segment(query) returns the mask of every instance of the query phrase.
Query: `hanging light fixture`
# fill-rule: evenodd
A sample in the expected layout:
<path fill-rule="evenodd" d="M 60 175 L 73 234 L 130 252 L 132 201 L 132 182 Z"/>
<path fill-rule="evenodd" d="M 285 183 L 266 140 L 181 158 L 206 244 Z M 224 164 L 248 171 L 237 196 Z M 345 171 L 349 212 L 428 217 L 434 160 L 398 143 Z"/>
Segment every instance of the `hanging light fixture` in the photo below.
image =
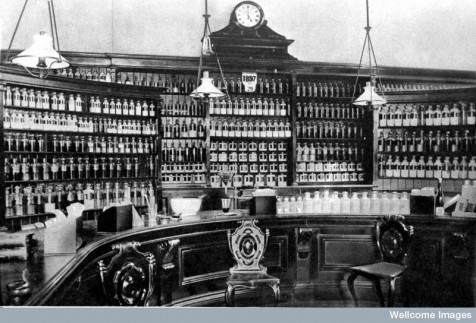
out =
<path fill-rule="evenodd" d="M 33 36 L 33 44 L 29 47 L 17 55 L 9 59 L 11 47 L 20 23 L 29 0 L 25 0 L 25 1 L 10 42 L 5 60 L 5 62 L 10 62 L 20 66 L 23 66 L 30 75 L 40 78 L 46 78 L 52 70 L 63 69 L 69 67 L 70 63 L 61 55 L 55 16 L 53 0 L 48 0 L 48 5 L 50 28 L 52 37 L 42 30 L 37 34 Z M 31 70 L 39 70 L 36 73 Z"/>
<path fill-rule="evenodd" d="M 366 44 L 368 49 L 369 63 L 369 80 L 366 84 L 364 91 L 353 103 L 354 105 L 371 106 L 369 107 L 382 105 L 388 103 L 382 96 L 378 95 L 375 91 L 375 77 L 372 73 L 372 57 L 375 64 L 375 70 L 378 81 L 382 85 L 378 69 L 378 67 L 373 47 L 370 35 L 371 28 L 369 22 L 369 5 L 368 0 L 366 0 L 367 25 L 364 29 L 366 30 L 366 35 L 360 59 L 358 70 L 357 77 L 354 87 L 352 98 L 353 99 L 355 95 L 361 68 L 362 66 L 362 61 L 366 46 Z"/>
<path fill-rule="evenodd" d="M 190 93 L 190 95 L 192 98 L 209 100 L 207 99 L 212 98 L 218 98 L 223 97 L 228 95 L 227 89 L 225 89 L 226 95 L 219 89 L 213 85 L 213 79 L 209 77 L 209 71 L 203 71 L 203 76 L 199 85 L 198 81 L 202 73 L 203 61 L 203 56 L 215 56 L 216 58 L 220 73 L 221 78 L 224 85 L 224 78 L 223 73 L 219 59 L 216 53 L 216 48 L 214 52 L 210 36 L 211 32 L 209 24 L 209 20 L 210 16 L 208 13 L 208 0 L 205 0 L 205 13 L 203 16 L 205 20 L 204 35 L 203 33 L 202 44 L 200 55 L 199 66 L 197 78 L 197 86 L 195 90 Z"/>

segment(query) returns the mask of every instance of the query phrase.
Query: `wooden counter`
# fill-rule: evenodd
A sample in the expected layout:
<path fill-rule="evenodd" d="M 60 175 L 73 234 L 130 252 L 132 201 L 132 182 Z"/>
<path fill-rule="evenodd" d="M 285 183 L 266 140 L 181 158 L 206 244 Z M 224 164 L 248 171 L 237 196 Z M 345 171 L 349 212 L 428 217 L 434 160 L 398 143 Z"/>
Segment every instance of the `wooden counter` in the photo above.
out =
<path fill-rule="evenodd" d="M 223 306 L 225 281 L 234 262 L 227 245 L 226 231 L 236 228 L 239 220 L 248 219 L 250 215 L 223 216 L 217 211 L 211 211 L 159 226 L 155 223 L 119 233 L 93 237 L 90 243 L 73 255 L 43 256 L 41 250 L 26 262 L 10 262 L 0 264 L 1 286 L 5 305 L 54 306 L 107 306 L 101 289 L 96 263 L 103 258 L 107 264 L 114 253 L 111 248 L 113 244 L 131 241 L 141 242 L 140 251 L 154 253 L 159 268 L 156 304 L 164 306 Z M 259 227 L 270 229 L 270 237 L 264 263 L 268 268 L 269 273 L 280 278 L 283 302 L 290 306 L 353 306 L 346 284 L 347 267 L 375 261 L 376 252 L 372 229 L 377 216 L 289 215 L 284 216 L 257 216 Z M 475 262 L 476 220 L 445 217 L 437 218 L 433 217 L 407 216 L 407 222 L 416 228 L 408 259 L 409 268 L 405 284 L 407 294 L 411 296 L 406 304 L 401 287 L 397 286 L 397 305 L 440 307 L 455 306 L 475 306 L 476 284 Z M 23 268 L 28 268 L 32 292 L 28 299 L 15 299 L 7 297 L 5 287 L 8 282 L 20 278 Z M 373 306 L 377 304 L 372 285 L 365 281 L 356 280 L 356 290 L 364 306 Z M 172 265 L 165 268 L 164 261 Z"/>

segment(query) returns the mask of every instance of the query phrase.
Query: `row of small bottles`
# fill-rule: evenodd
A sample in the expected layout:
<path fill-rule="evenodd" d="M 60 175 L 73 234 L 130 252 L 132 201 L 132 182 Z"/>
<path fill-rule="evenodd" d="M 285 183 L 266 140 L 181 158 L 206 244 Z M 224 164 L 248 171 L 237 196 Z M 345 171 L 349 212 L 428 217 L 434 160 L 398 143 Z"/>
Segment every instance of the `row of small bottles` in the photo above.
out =
<path fill-rule="evenodd" d="M 307 103 L 298 101 L 296 105 L 296 113 L 298 118 L 313 118 L 320 119 L 318 118 L 357 119 L 363 119 L 371 113 L 366 111 L 365 107 L 361 106 L 357 106 L 350 104 L 334 104 L 311 102 Z"/>
<path fill-rule="evenodd" d="M 231 151 L 227 152 L 221 151 L 223 152 L 210 151 L 210 161 L 213 162 L 274 162 L 278 161 L 283 162 L 287 161 L 287 152 L 275 152 L 263 151 L 255 152 L 257 151 L 241 152 Z"/>
<path fill-rule="evenodd" d="M 210 119 L 210 137 L 250 137 L 273 138 L 291 138 L 291 125 L 289 121 L 277 120 L 269 120 L 259 119 L 254 121 L 250 120 L 219 120 Z"/>
<path fill-rule="evenodd" d="M 429 156 L 425 158 L 424 156 L 413 156 L 409 162 L 407 155 L 402 159 L 399 157 L 394 157 L 390 155 L 385 157 L 380 155 L 378 163 L 378 173 L 379 177 L 402 178 L 429 178 L 476 179 L 476 156 L 471 156 L 468 163 L 467 156 L 457 157 L 453 157 L 450 161 L 450 157 L 446 156 L 442 162 L 441 156 L 434 157 Z"/>
<path fill-rule="evenodd" d="M 174 118 L 175 120 L 168 118 L 162 118 L 161 130 L 161 134 L 162 138 L 171 138 L 175 139 L 182 138 L 204 138 L 206 134 L 206 128 L 203 123 L 202 119 L 190 118 Z"/>
<path fill-rule="evenodd" d="M 325 182 L 329 183 L 330 182 L 363 182 L 365 179 L 365 174 L 362 172 L 330 172 L 326 173 L 320 172 L 310 173 L 306 171 L 302 173 L 297 173 L 296 179 L 298 183 L 312 183 L 319 182 L 321 183 Z"/>
<path fill-rule="evenodd" d="M 283 141 L 281 142 L 243 142 L 245 141 L 239 142 L 233 142 L 219 141 L 221 142 L 212 141 L 210 144 L 210 151 L 240 151 L 244 152 L 249 151 L 270 151 L 268 152 L 277 151 L 287 151 L 287 143 Z"/>
<path fill-rule="evenodd" d="M 162 162 L 165 163 L 172 162 L 170 163 L 179 162 L 206 162 L 206 158 L 207 154 L 203 141 L 195 141 L 177 140 L 172 141 L 162 143 Z"/>
<path fill-rule="evenodd" d="M 361 139 L 365 138 L 363 134 L 363 127 L 359 124 L 339 122 L 303 122 L 296 122 L 296 133 L 298 138 L 306 138 L 329 139 Z"/>
<path fill-rule="evenodd" d="M 135 181 L 130 183 L 126 182 L 121 183 L 117 182 L 88 183 L 84 184 L 80 183 L 75 184 L 71 183 L 66 185 L 62 183 L 54 184 L 20 187 L 22 186 L 8 187 L 5 190 L 6 217 L 16 217 L 48 213 L 56 209 L 65 210 L 67 206 L 77 202 L 84 204 L 85 210 L 94 209 L 101 209 L 108 206 L 112 203 L 130 202 L 136 206 L 147 206 L 147 201 L 155 203 L 155 192 L 152 182 L 139 182 Z"/>
<path fill-rule="evenodd" d="M 461 102 L 450 104 L 446 104 L 442 106 L 438 104 L 436 106 L 428 105 L 427 106 L 421 105 L 420 106 L 414 105 L 410 106 L 394 105 L 381 106 L 379 113 L 379 126 L 384 127 L 419 126 L 439 126 L 462 125 L 476 125 L 476 108 L 473 102 L 469 103 Z"/>
<path fill-rule="evenodd" d="M 370 199 L 367 192 L 362 192 L 360 197 L 358 192 L 353 192 L 350 198 L 348 192 L 342 192 L 334 191 L 331 196 L 329 190 L 324 190 L 323 194 L 316 190 L 312 198 L 310 192 L 303 193 L 305 196 L 277 197 L 276 208 L 278 214 L 330 214 L 377 215 L 397 214 L 406 215 L 410 215 L 410 201 L 406 192 L 400 194 L 396 192 L 389 194 L 385 192 L 380 193 L 372 191 Z"/>
<path fill-rule="evenodd" d="M 287 174 L 279 174 L 271 173 L 265 174 L 261 173 L 255 174 L 249 174 L 243 173 L 241 174 L 235 174 L 233 177 L 230 185 L 237 188 L 244 187 L 253 187 L 257 188 L 262 187 L 283 187 L 287 185 Z M 224 187 L 219 175 L 213 174 L 210 177 L 210 181 L 211 187 L 217 188 L 220 187 Z"/>
<path fill-rule="evenodd" d="M 418 133 L 414 131 L 410 134 L 408 131 L 402 134 L 398 131 L 394 133 L 392 132 L 385 133 L 381 132 L 378 139 L 378 152 L 398 153 L 402 152 L 441 153 L 471 152 L 476 151 L 476 131 L 470 133 L 470 130 L 461 131 L 430 131 L 426 132 L 422 130 Z"/>
<path fill-rule="evenodd" d="M 169 98 L 170 95 L 164 95 L 164 99 L 161 105 L 160 111 L 162 116 L 201 116 L 205 117 L 206 111 L 205 105 L 200 101 L 195 102 L 195 100 L 188 100 L 184 98 L 183 100 L 177 97 Z"/>
<path fill-rule="evenodd" d="M 186 173 L 206 173 L 207 171 L 206 163 L 202 162 L 182 162 L 178 163 L 172 162 L 166 162 L 161 164 L 162 173 L 181 173 L 179 174 Z"/>
<path fill-rule="evenodd" d="M 192 185 L 197 184 L 203 185 L 207 184 L 207 178 L 205 173 L 175 173 L 162 172 L 162 185 L 173 184 L 183 184 Z"/>
<path fill-rule="evenodd" d="M 120 154 L 148 154 L 156 152 L 155 145 L 155 139 L 151 137 L 150 138 L 108 137 L 100 137 L 87 136 L 76 136 L 52 135 L 45 144 L 44 136 L 40 134 L 39 135 L 22 133 L 6 133 L 4 137 L 4 148 L 6 152 L 44 152 L 67 153 L 97 153 Z"/>
<path fill-rule="evenodd" d="M 296 157 L 297 161 L 325 161 L 329 160 L 340 161 L 359 161 L 364 159 L 365 155 L 365 149 L 360 144 L 344 143 L 316 143 L 314 147 L 314 143 L 306 144 L 308 143 L 297 143 L 297 147 L 296 149 L 297 153 Z"/>
<path fill-rule="evenodd" d="M 88 105 L 82 98 L 80 94 L 68 94 L 52 92 L 51 96 L 47 91 L 43 91 L 17 87 L 12 90 L 8 85 L 4 93 L 5 106 L 25 107 L 48 110 L 53 110 L 75 112 L 83 112 L 98 113 L 116 115 L 127 115 L 149 117 L 156 117 L 156 107 L 152 101 L 148 104 L 145 100 L 143 101 L 130 99 L 104 98 L 101 100 L 99 96 L 93 96 L 89 97 Z"/>
<path fill-rule="evenodd" d="M 286 79 L 276 78 L 258 77 L 256 81 L 256 87 L 253 93 L 260 94 L 291 94 L 291 84 L 289 80 L 285 78 Z M 230 75 L 229 76 L 225 75 L 223 79 L 217 76 L 214 83 L 216 87 L 224 92 L 228 91 L 230 93 L 245 93 L 245 86 L 242 80 L 242 75 L 238 75 L 234 76 Z"/>
<path fill-rule="evenodd" d="M 131 158 L 107 157 L 81 157 L 43 158 L 42 161 L 35 157 L 31 158 L 27 157 L 21 158 L 5 158 L 4 170 L 6 182 L 14 181 L 65 180 L 88 179 L 120 178 L 125 177 L 129 178 L 134 177 L 152 177 L 156 175 L 156 164 L 154 158 L 151 156 L 142 158 L 136 157 Z"/>
<path fill-rule="evenodd" d="M 352 96 L 353 92 L 354 86 L 348 83 L 328 82 L 307 82 L 304 81 L 300 82 L 296 82 L 296 97 L 313 97 L 315 98 L 320 97 L 348 97 Z M 361 92 L 361 86 L 359 83 L 357 91 Z"/>
<path fill-rule="evenodd" d="M 254 99 L 256 98 L 247 99 L 249 98 L 234 98 L 233 100 L 230 98 L 225 98 L 221 99 L 210 99 L 209 104 L 209 114 L 214 115 L 253 116 L 255 115 L 262 116 L 290 116 L 290 103 L 284 99 L 260 98 Z"/>
<path fill-rule="evenodd" d="M 123 134 L 154 135 L 158 134 L 158 126 L 156 120 L 126 120 L 110 118 L 102 118 L 82 117 L 61 113 L 35 112 L 29 112 L 17 110 L 4 110 L 4 129 L 38 130 L 43 131 L 60 131 L 98 133 Z"/>
<path fill-rule="evenodd" d="M 318 161 L 316 162 L 298 162 L 296 166 L 296 171 L 299 172 L 337 172 L 358 171 L 363 171 L 362 163 L 348 162 L 326 162 Z"/>
<path fill-rule="evenodd" d="M 56 75 L 58 76 L 70 78 L 80 79 L 94 81 L 105 82 L 112 83 L 110 82 L 116 83 L 116 68 L 111 68 L 103 67 L 99 68 L 93 67 L 94 68 L 78 67 L 74 68 L 62 69 L 56 70 Z"/>
<path fill-rule="evenodd" d="M 283 162 L 278 163 L 274 162 L 258 162 L 242 163 L 238 164 L 234 162 L 226 163 L 220 163 L 210 162 L 210 173 L 214 173 L 226 171 L 227 172 L 232 172 L 236 174 L 246 174 L 253 173 L 251 174 L 261 173 L 287 173 L 288 170 L 287 163 Z"/>
<path fill-rule="evenodd" d="M 386 84 L 378 83 L 377 88 L 378 92 L 390 92 L 411 91 L 415 91 L 436 90 L 447 89 L 458 88 L 471 87 L 471 85 L 463 85 L 457 84 L 459 85 L 439 84 L 424 84 L 420 83 L 414 84 Z"/>

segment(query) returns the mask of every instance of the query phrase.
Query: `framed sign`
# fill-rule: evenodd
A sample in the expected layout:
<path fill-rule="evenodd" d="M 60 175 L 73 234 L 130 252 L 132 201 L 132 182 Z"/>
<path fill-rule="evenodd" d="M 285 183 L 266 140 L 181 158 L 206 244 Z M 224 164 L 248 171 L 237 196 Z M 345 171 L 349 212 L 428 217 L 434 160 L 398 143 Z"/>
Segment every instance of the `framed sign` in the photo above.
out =
<path fill-rule="evenodd" d="M 255 72 L 242 72 L 242 83 L 244 86 L 244 91 L 247 92 L 255 92 L 256 88 L 257 80 L 257 73 Z"/>

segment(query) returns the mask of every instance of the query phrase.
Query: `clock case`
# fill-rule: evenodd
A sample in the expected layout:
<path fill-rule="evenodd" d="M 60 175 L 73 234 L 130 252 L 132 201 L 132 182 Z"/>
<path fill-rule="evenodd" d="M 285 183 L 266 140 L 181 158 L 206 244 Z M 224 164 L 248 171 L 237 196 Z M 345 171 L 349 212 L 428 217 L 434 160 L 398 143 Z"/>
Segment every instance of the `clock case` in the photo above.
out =
<path fill-rule="evenodd" d="M 267 25 L 267 21 L 263 19 L 262 23 L 254 27 L 245 27 L 238 23 L 235 13 L 236 6 L 231 15 L 228 26 L 215 32 L 210 35 L 214 49 L 220 57 L 244 58 L 253 59 L 260 59 L 267 58 L 285 60 L 295 60 L 297 59 L 288 53 L 288 47 L 295 41 L 288 39 L 284 36 L 279 34 L 273 30 Z M 260 10 L 264 16 L 262 9 L 257 5 Z"/>

